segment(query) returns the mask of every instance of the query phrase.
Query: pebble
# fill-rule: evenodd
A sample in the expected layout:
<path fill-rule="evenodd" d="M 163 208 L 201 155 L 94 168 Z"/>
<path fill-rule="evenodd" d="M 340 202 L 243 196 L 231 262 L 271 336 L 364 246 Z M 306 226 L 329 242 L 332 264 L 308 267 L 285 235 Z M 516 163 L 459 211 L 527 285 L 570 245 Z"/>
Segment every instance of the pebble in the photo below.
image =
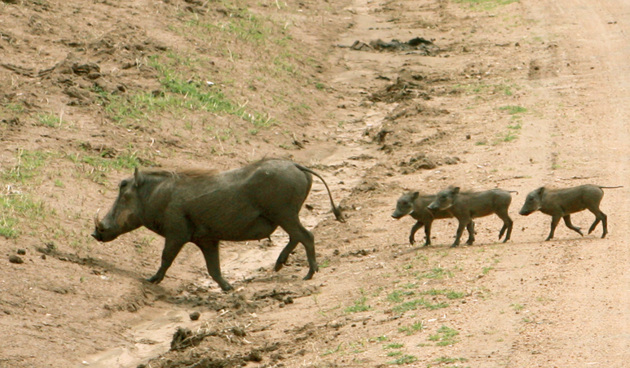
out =
<path fill-rule="evenodd" d="M 15 255 L 11 255 L 9 258 L 9 260 L 11 263 L 20 264 L 24 263 L 24 260 L 20 257 Z"/>

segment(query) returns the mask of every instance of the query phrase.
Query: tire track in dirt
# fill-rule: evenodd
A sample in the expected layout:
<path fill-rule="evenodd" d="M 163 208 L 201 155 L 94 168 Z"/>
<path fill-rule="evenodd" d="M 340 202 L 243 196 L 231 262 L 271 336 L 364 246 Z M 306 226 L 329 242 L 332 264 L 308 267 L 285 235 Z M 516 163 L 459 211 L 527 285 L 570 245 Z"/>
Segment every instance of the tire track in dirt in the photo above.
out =
<path fill-rule="evenodd" d="M 620 107 L 628 104 L 627 90 L 630 85 L 627 75 L 627 26 L 630 12 L 627 4 L 615 1 L 594 4 L 590 2 L 569 0 L 557 2 L 525 2 L 528 14 L 538 21 L 560 48 L 562 68 L 566 65 L 568 73 L 563 72 L 546 86 L 549 101 L 556 101 L 557 120 L 536 122 L 529 134 L 530 152 L 545 152 L 551 156 L 529 182 L 545 178 L 545 182 L 559 186 L 571 186 L 587 182 L 603 185 L 626 185 L 623 189 L 605 191 L 602 207 L 609 216 L 610 233 L 607 239 L 579 239 L 567 234 L 566 229 L 556 234 L 556 238 L 540 247 L 530 246 L 522 251 L 532 251 L 525 264 L 534 264 L 539 271 L 535 279 L 520 279 L 520 296 L 531 303 L 530 322 L 517 331 L 506 363 L 508 367 L 590 366 L 625 367 L 628 357 L 630 318 L 627 313 L 629 276 L 627 243 L 623 238 L 629 227 L 624 219 L 628 216 L 627 202 L 628 154 L 628 114 Z M 590 224 L 593 215 L 584 213 L 574 217 L 574 223 Z M 539 215 L 522 221 L 550 223 L 549 217 Z M 543 227 L 538 235 L 541 240 L 548 229 Z M 599 226 L 593 234 L 601 235 Z M 511 262 L 515 268 L 519 262 Z"/>

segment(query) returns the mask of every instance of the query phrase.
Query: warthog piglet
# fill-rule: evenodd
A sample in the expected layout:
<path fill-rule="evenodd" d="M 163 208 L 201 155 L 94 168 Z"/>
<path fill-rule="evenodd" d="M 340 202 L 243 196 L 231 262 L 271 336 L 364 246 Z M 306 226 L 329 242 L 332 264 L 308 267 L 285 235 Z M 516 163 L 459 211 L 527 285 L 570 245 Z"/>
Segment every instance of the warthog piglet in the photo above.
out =
<path fill-rule="evenodd" d="M 564 220 L 566 226 L 583 236 L 582 230 L 571 223 L 570 214 L 587 209 L 595 215 L 595 220 L 588 231 L 589 235 L 595 228 L 600 221 L 603 227 L 602 239 L 607 235 L 607 216 L 598 208 L 603 197 L 603 188 L 614 189 L 622 186 L 608 187 L 587 184 L 574 187 L 562 189 L 549 189 L 541 187 L 529 193 L 522 208 L 519 213 L 526 216 L 538 210 L 545 214 L 552 216 L 551 228 L 548 236 L 546 240 L 552 239 L 556 228 L 561 218 Z"/>

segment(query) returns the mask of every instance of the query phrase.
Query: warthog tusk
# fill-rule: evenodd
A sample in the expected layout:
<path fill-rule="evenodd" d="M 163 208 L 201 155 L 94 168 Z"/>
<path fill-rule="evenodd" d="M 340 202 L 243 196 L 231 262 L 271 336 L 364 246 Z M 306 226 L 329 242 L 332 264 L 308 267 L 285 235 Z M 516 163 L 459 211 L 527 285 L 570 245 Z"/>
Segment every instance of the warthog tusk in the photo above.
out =
<path fill-rule="evenodd" d="M 100 211 L 100 207 L 95 214 L 94 217 L 94 222 L 95 228 L 99 229 L 100 219 L 99 221 L 98 215 Z"/>

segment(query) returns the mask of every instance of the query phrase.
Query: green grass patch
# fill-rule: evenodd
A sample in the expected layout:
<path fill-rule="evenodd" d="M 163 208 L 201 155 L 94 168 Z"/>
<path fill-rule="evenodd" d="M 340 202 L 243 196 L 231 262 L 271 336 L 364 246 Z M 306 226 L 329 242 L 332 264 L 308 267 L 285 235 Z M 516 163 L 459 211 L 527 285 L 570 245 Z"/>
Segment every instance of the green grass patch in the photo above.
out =
<path fill-rule="evenodd" d="M 511 115 L 520 114 L 524 113 L 528 111 L 525 107 L 519 106 L 510 105 L 506 105 L 499 108 L 499 110 L 504 111 Z"/>
<path fill-rule="evenodd" d="M 378 337 L 368 339 L 368 341 L 373 342 L 381 342 L 388 341 L 389 339 L 387 336 L 383 335 L 379 336 L 376 336 Z"/>
<path fill-rule="evenodd" d="M 435 300 L 435 297 L 444 297 L 451 300 L 464 298 L 467 293 L 446 289 L 432 289 L 424 291 L 403 290 L 395 290 L 389 293 L 386 298 L 389 303 L 396 304 L 391 311 L 398 314 L 402 314 L 408 311 L 415 310 L 419 308 L 424 308 L 430 310 L 434 310 L 448 307 L 450 305 L 445 301 L 429 301 L 423 297 L 412 299 L 410 299 L 418 296 L 425 295 L 433 296 Z M 445 272 L 441 270 L 434 269 L 431 275 L 441 275 Z"/>
<path fill-rule="evenodd" d="M 407 297 L 415 295 L 416 294 L 412 291 L 396 290 L 387 295 L 387 300 L 392 303 L 399 303 L 403 302 L 406 298 Z"/>
<path fill-rule="evenodd" d="M 409 336 L 421 331 L 424 329 L 424 325 L 423 325 L 422 321 L 418 321 L 408 326 L 399 327 L 397 331 L 404 333 Z"/>
<path fill-rule="evenodd" d="M 427 272 L 420 275 L 419 278 L 438 279 L 443 279 L 446 277 L 451 277 L 453 276 L 452 272 L 440 267 L 436 267 Z"/>
<path fill-rule="evenodd" d="M 494 146 L 502 142 L 510 142 L 518 138 L 522 125 L 520 121 L 520 117 L 517 115 L 512 115 L 513 119 L 518 120 L 512 124 L 508 124 L 508 131 L 501 135 L 498 135 L 497 139 L 493 143 Z M 514 112 L 519 107 L 512 107 Z"/>
<path fill-rule="evenodd" d="M 389 362 L 389 364 L 396 365 L 403 365 L 415 363 L 418 359 L 418 358 L 412 355 L 405 354 L 400 356 L 400 357 L 393 361 Z"/>
<path fill-rule="evenodd" d="M 468 6 L 473 9 L 478 10 L 492 10 L 498 7 L 507 5 L 512 3 L 519 2 L 519 0 L 451 0 L 455 3 L 463 5 Z"/>
<path fill-rule="evenodd" d="M 105 171 L 129 169 L 133 169 L 140 166 L 141 164 L 136 152 L 127 152 L 112 158 L 108 158 L 98 155 L 82 155 L 78 156 L 80 161 L 81 162 L 86 164 L 101 171 Z"/>
<path fill-rule="evenodd" d="M 348 313 L 353 313 L 362 312 L 366 311 L 371 310 L 371 306 L 370 306 L 366 304 L 367 300 L 367 299 L 363 294 L 359 299 L 355 300 L 353 305 L 346 308 L 345 307 L 345 312 Z"/>
<path fill-rule="evenodd" d="M 224 115 L 231 115 L 253 124 L 255 128 L 264 128 L 279 123 L 267 114 L 247 110 L 227 97 L 217 85 L 207 85 L 206 83 L 185 77 L 183 70 L 190 61 L 170 52 L 167 56 L 154 55 L 149 58 L 149 66 L 153 67 L 158 73 L 158 78 L 162 87 L 160 91 L 138 93 L 129 95 L 120 95 L 97 90 L 103 104 L 106 114 L 111 120 L 128 128 L 136 128 L 147 123 L 154 114 L 168 112 L 175 115 L 181 114 L 184 110 L 192 111 L 207 112 Z"/>
<path fill-rule="evenodd" d="M 172 26 L 173 31 L 185 37 L 196 37 L 200 42 L 213 45 L 212 50 L 221 57 L 235 63 L 241 60 L 251 61 L 251 67 L 257 75 L 269 77 L 291 83 L 299 82 L 312 86 L 313 82 L 300 71 L 300 66 L 305 65 L 318 66 L 319 62 L 313 58 L 303 55 L 303 50 L 297 50 L 287 23 L 283 18 L 276 18 L 269 16 L 263 16 L 250 11 L 248 6 L 237 1 L 221 1 L 221 7 L 229 15 L 218 20 L 214 19 L 207 21 L 202 17 L 195 15 L 184 17 L 181 24 Z"/>
<path fill-rule="evenodd" d="M 430 368 L 437 365 L 451 364 L 462 363 L 466 362 L 469 360 L 466 358 L 458 358 L 444 357 L 440 357 L 435 359 L 431 362 L 427 364 L 427 368 Z M 453 368 L 458 367 L 456 366 L 452 367 Z"/>
<path fill-rule="evenodd" d="M 29 223 L 43 219 L 48 214 L 54 214 L 54 211 L 46 211 L 43 202 L 34 200 L 25 194 L 13 194 L 0 196 L 0 236 L 7 238 L 17 238 L 21 233 L 19 225 L 22 220 Z"/>
<path fill-rule="evenodd" d="M 331 355 L 342 351 L 342 344 L 339 344 L 335 349 L 331 349 L 321 354 L 322 357 L 325 356 Z"/>
<path fill-rule="evenodd" d="M 246 7 L 242 7 L 234 3 L 223 1 L 222 4 L 230 15 L 217 22 L 205 22 L 199 17 L 194 17 L 189 19 L 184 22 L 184 33 L 192 31 L 201 37 L 201 33 L 220 34 L 227 37 L 241 42 L 264 46 L 266 41 L 270 41 L 276 44 L 281 44 L 285 42 L 284 37 L 277 37 L 280 28 L 269 18 L 259 16 L 252 13 Z"/>
<path fill-rule="evenodd" d="M 0 236 L 7 238 L 17 238 L 19 231 L 17 228 L 18 222 L 17 218 L 14 217 L 3 212 L 0 216 Z M 1 207 L 4 207 L 4 203 L 0 203 Z"/>
<path fill-rule="evenodd" d="M 423 298 L 418 298 L 420 299 L 415 299 L 410 301 L 404 302 L 392 308 L 393 313 L 401 314 L 411 310 L 415 310 L 421 307 L 425 308 L 429 310 L 434 310 L 448 307 L 450 305 L 444 302 L 432 303 L 428 301 Z"/>
<path fill-rule="evenodd" d="M 460 333 L 456 330 L 443 325 L 438 329 L 436 334 L 429 336 L 429 340 L 436 342 L 436 346 L 445 346 L 452 345 L 458 342 L 456 338 Z"/>
<path fill-rule="evenodd" d="M 522 127 L 522 125 L 520 121 L 514 124 L 508 125 L 508 129 L 516 131 L 520 130 Z"/>
<path fill-rule="evenodd" d="M 7 103 L 0 106 L 0 114 L 8 114 L 12 115 L 19 114 L 23 114 L 25 111 L 24 105 L 21 103 Z"/>
<path fill-rule="evenodd" d="M 13 184 L 18 183 L 24 183 L 29 180 L 34 178 L 39 173 L 39 169 L 45 165 L 48 157 L 52 154 L 41 151 L 31 151 L 19 149 L 16 155 L 16 164 L 10 169 L 0 171 L 0 178 Z"/>
<path fill-rule="evenodd" d="M 511 131 L 508 131 L 508 132 L 501 136 L 499 138 L 495 143 L 496 144 L 503 142 L 510 142 L 517 139 L 518 137 L 518 135 Z"/>
<path fill-rule="evenodd" d="M 62 126 L 63 121 L 60 114 L 59 116 L 51 113 L 42 113 L 37 116 L 36 125 L 49 127 L 54 128 L 58 128 Z"/>
<path fill-rule="evenodd" d="M 392 344 L 383 345 L 383 349 L 385 350 L 394 349 L 399 349 L 405 346 L 401 343 L 390 343 Z"/>
<path fill-rule="evenodd" d="M 78 153 L 65 156 L 81 170 L 79 170 L 83 175 L 96 183 L 101 184 L 107 183 L 107 174 L 113 171 L 124 171 L 133 169 L 142 166 L 155 166 L 155 163 L 147 159 L 143 159 L 138 156 L 138 152 L 129 147 L 128 149 L 122 152 L 114 154 L 109 151 L 104 151 L 99 154 L 93 154 L 90 152 Z"/>
<path fill-rule="evenodd" d="M 441 295 L 445 296 L 449 299 L 460 299 L 466 296 L 466 293 L 462 292 L 457 292 L 452 290 L 444 289 L 430 289 L 432 290 L 425 291 L 420 293 L 420 294 L 425 295 Z"/>

